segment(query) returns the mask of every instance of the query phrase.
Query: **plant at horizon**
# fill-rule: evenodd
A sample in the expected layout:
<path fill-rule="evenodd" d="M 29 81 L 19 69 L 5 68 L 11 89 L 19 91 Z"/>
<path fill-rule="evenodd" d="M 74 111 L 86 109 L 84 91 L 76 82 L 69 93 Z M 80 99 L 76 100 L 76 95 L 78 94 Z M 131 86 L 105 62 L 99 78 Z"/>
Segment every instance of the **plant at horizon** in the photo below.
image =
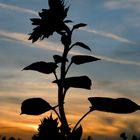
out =
<path fill-rule="evenodd" d="M 78 88 L 90 90 L 92 85 L 92 81 L 89 77 L 85 75 L 72 77 L 67 77 L 68 72 L 73 64 L 79 65 L 100 60 L 100 59 L 90 55 L 73 55 L 69 61 L 68 57 L 70 52 L 74 47 L 80 47 L 88 51 L 91 51 L 90 47 L 84 43 L 79 41 L 73 43 L 72 38 L 73 32 L 82 27 L 84 27 L 87 25 L 84 23 L 80 23 L 76 24 L 70 27 L 66 24 L 72 22 L 71 20 L 66 20 L 68 9 L 69 11 L 69 6 L 66 7 L 64 0 L 48 0 L 49 8 L 51 9 L 42 9 L 42 12 L 39 13 L 40 18 L 31 18 L 32 24 L 36 26 L 33 31 L 30 35 L 29 40 L 32 40 L 33 43 L 40 39 L 41 40 L 48 38 L 55 32 L 61 37 L 61 42 L 64 47 L 61 55 L 56 54 L 53 56 L 54 60 L 53 62 L 47 62 L 41 61 L 33 63 L 22 70 L 31 70 L 46 74 L 54 74 L 55 80 L 52 82 L 57 85 L 58 89 L 58 103 L 56 106 L 52 106 L 45 100 L 41 98 L 31 98 L 23 101 L 21 108 L 21 114 L 34 115 L 39 115 L 48 111 L 53 111 L 57 114 L 58 119 L 53 120 L 51 117 L 42 121 L 46 129 L 50 126 L 49 124 L 54 123 L 55 125 L 53 133 L 55 135 L 53 140 L 55 140 L 55 138 L 63 140 L 80 140 L 82 135 L 82 127 L 80 124 L 83 119 L 91 112 L 95 110 L 114 113 L 131 113 L 135 111 L 140 109 L 140 106 L 130 100 L 126 98 L 117 98 L 117 99 L 106 97 L 89 97 L 88 99 L 91 104 L 88 111 L 78 121 L 72 129 L 68 122 L 67 117 L 64 106 L 65 106 L 65 98 L 69 89 L 72 88 Z M 59 119 L 60 127 L 57 126 L 57 121 Z M 59 113 L 55 108 L 58 107 Z M 37 139 L 36 135 L 33 139 Z M 38 128 L 41 130 L 41 127 Z"/>
<path fill-rule="evenodd" d="M 125 132 L 124 132 L 120 134 L 120 138 L 122 138 L 124 140 L 128 140 L 128 137 Z M 137 135 L 132 135 L 131 140 L 140 140 L 140 137 L 136 136 Z"/>

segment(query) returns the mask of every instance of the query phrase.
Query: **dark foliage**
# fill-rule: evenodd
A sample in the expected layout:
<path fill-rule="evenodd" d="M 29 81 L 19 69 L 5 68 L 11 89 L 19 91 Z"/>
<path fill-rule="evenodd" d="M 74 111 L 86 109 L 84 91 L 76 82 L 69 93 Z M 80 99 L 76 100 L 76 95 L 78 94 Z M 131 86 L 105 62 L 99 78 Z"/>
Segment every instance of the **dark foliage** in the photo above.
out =
<path fill-rule="evenodd" d="M 40 62 L 36 62 L 24 68 L 23 70 L 32 70 L 40 72 L 45 74 L 49 74 L 55 72 L 55 70 L 58 66 L 57 67 L 56 63 L 52 62 L 47 62 L 49 63 L 41 61 Z"/>
<path fill-rule="evenodd" d="M 49 116 L 51 117 L 45 118 L 41 121 L 41 125 L 40 123 L 38 130 L 38 133 L 31 138 L 34 140 L 66 140 L 64 136 L 62 134 L 59 126 L 58 125 L 58 121 L 57 119 L 53 119 L 52 116 L 53 115 Z"/>
<path fill-rule="evenodd" d="M 31 18 L 32 25 L 36 26 L 33 31 L 30 35 L 29 40 L 32 40 L 33 43 L 40 39 L 42 40 L 49 37 L 55 32 L 60 36 L 60 40 L 63 46 L 62 55 L 57 54 L 53 55 L 54 62 L 43 62 L 45 61 L 36 62 L 24 68 L 23 70 L 31 70 L 40 72 L 46 74 L 54 74 L 55 80 L 52 82 L 57 84 L 58 90 L 58 94 L 57 92 L 58 98 L 58 111 L 53 107 L 49 103 L 44 100 L 40 98 L 33 98 L 25 100 L 22 104 L 21 109 L 23 113 L 30 115 L 39 115 L 47 111 L 53 110 L 59 118 L 57 119 L 53 119 L 52 115 L 49 117 L 42 120 L 40 125 L 38 129 L 38 133 L 33 136 L 33 140 L 80 140 L 82 136 L 83 130 L 82 132 L 82 127 L 80 124 L 83 119 L 91 112 L 95 110 L 107 112 L 118 113 L 131 113 L 137 110 L 140 110 L 140 106 L 134 102 L 126 98 L 119 98 L 115 99 L 106 97 L 92 97 L 88 98 L 91 104 L 90 108 L 77 122 L 74 127 L 75 128 L 70 128 L 70 127 L 65 110 L 65 97 L 69 88 L 80 88 L 90 90 L 92 85 L 92 80 L 86 75 L 82 76 L 78 76 L 68 77 L 67 75 L 72 64 L 80 65 L 82 64 L 96 61 L 100 59 L 90 55 L 77 55 L 71 56 L 71 60 L 69 60 L 69 56 L 71 49 L 78 46 L 89 51 L 91 51 L 90 47 L 84 43 L 79 41 L 73 43 L 72 36 L 74 31 L 82 27 L 84 27 L 87 25 L 84 23 L 80 23 L 76 24 L 70 27 L 65 23 L 73 22 L 70 20 L 65 20 L 69 7 L 64 2 L 64 0 L 48 0 L 49 9 L 42 9 L 42 12 L 39 13 L 39 18 Z M 121 138 L 126 138 L 124 133 L 123 135 L 122 133 Z M 91 137 L 88 137 L 87 140 L 91 140 Z M 59 120 L 59 125 L 57 124 Z M 132 138 L 135 140 L 135 137 Z M 57 73 L 56 71 L 57 68 Z"/>
<path fill-rule="evenodd" d="M 21 114 L 34 115 L 39 115 L 48 111 L 52 109 L 52 108 L 49 103 L 41 98 L 30 98 L 26 100 L 24 100 L 23 104 L 22 102 L 21 110 Z"/>
<path fill-rule="evenodd" d="M 95 110 L 108 112 L 117 113 L 131 113 L 135 111 L 140 110 L 140 106 L 138 105 L 134 102 L 129 99 L 125 98 L 116 98 L 118 99 L 103 97 L 92 97 L 88 98 L 88 99 L 92 105 L 90 108 L 92 109 L 90 110 Z"/>
<path fill-rule="evenodd" d="M 46 36 L 47 38 L 55 32 L 59 33 L 60 35 L 63 30 L 67 30 L 67 26 L 65 24 L 64 19 L 66 18 L 69 7 L 65 7 L 64 0 L 49 0 L 49 8 L 51 9 L 42 9 L 42 12 L 39 13 L 40 18 L 31 18 L 32 24 L 36 26 L 33 30 L 33 31 L 30 35 L 29 40 L 32 40 L 32 42 L 36 42 L 39 38 L 42 39 L 44 39 Z"/>
<path fill-rule="evenodd" d="M 57 80 L 52 83 L 57 83 L 62 85 L 65 89 L 69 89 L 70 87 L 77 88 L 90 89 L 92 84 L 90 78 L 89 78 L 86 76 L 81 76 L 77 77 L 72 77 L 64 78 L 66 79 L 62 82 L 61 80 Z"/>

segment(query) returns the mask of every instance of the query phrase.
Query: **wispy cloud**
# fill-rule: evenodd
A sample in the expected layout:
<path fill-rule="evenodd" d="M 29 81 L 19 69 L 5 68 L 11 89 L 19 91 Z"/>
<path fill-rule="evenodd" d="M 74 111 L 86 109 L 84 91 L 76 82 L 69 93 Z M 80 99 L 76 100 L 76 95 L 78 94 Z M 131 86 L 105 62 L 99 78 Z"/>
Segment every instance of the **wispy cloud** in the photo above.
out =
<path fill-rule="evenodd" d="M 48 41 L 50 40 L 45 41 L 37 42 L 33 44 L 28 39 L 29 36 L 23 33 L 13 32 L 11 32 L 0 30 L 0 35 L 1 37 L 5 37 L 7 39 L 11 39 L 8 41 L 12 40 L 15 41 L 19 41 L 21 43 L 26 45 L 27 46 L 33 47 L 34 46 L 47 49 L 49 50 L 61 52 L 62 50 L 61 51 L 61 46 L 59 44 Z"/>
<path fill-rule="evenodd" d="M 8 9 L 17 11 L 31 14 L 38 15 L 37 12 L 36 12 L 32 10 L 20 7 L 13 5 L 8 4 L 0 3 L 0 8 Z"/>
<path fill-rule="evenodd" d="M 15 41 L 19 41 L 24 44 L 31 47 L 35 46 L 48 49 L 49 50 L 53 51 L 62 52 L 62 48 L 61 48 L 60 44 L 51 42 L 49 40 L 45 41 L 37 42 L 33 44 L 29 41 L 28 40 L 28 36 L 26 34 L 14 32 L 11 32 L 0 30 L 0 36 L 2 36 L 6 38 L 7 39 L 11 39 L 8 41 L 12 40 Z M 116 40 L 124 43 L 135 44 L 137 44 L 136 43 L 123 37 L 110 33 L 101 31 L 94 30 L 96 29 L 83 28 L 82 30 L 83 30 L 87 32 L 91 33 L 104 37 Z M 96 55 L 97 57 L 102 59 L 102 60 L 114 63 L 127 64 L 140 66 L 140 64 L 139 62 L 124 60 L 119 60 L 111 58 L 106 56 Z M 14 10 L 21 12 L 30 13 L 28 14 L 33 14 L 37 15 L 37 13 L 36 12 L 29 9 L 19 7 L 12 5 L 1 3 L 0 2 L 0 7 L 3 8 Z M 79 53 L 74 51 L 70 53 L 73 54 L 81 54 Z"/>
<path fill-rule="evenodd" d="M 61 48 L 60 44 L 51 42 L 49 40 L 45 41 L 37 42 L 33 44 L 28 40 L 28 36 L 27 35 L 22 33 L 12 32 L 4 31 L 0 30 L 0 36 L 2 36 L 9 39 L 16 41 L 19 41 L 24 44 L 31 47 L 35 46 L 38 47 L 46 49 L 53 51 L 62 52 L 62 48 Z M 111 58 L 106 56 L 95 54 L 93 55 L 105 61 L 114 63 L 125 64 L 140 66 L 140 62 L 131 61 L 125 60 L 120 60 Z M 72 51 L 71 54 L 81 54 L 80 52 Z"/>
<path fill-rule="evenodd" d="M 120 60 L 112 58 L 106 56 L 100 55 L 95 55 L 97 54 L 93 55 L 101 59 L 102 60 L 109 62 L 121 64 L 133 65 L 140 66 L 140 62 L 138 62 L 127 60 L 121 60 L 123 59 Z"/>
<path fill-rule="evenodd" d="M 123 37 L 117 35 L 112 33 L 100 31 L 95 30 L 95 29 L 84 28 L 81 30 L 83 30 L 87 32 L 91 33 L 104 37 L 119 41 L 125 43 L 136 44 L 136 43 Z M 24 12 L 30 14 L 38 15 L 37 12 L 36 12 L 32 10 L 16 6 L 2 3 L 0 3 L 0 7 L 3 8 L 14 10 L 21 12 Z M 108 7 L 112 7 L 112 5 L 114 5 L 116 6 L 119 5 L 120 1 L 119 3 L 117 2 L 118 3 L 110 2 L 105 4 L 107 5 L 111 5 L 111 6 Z"/>
<path fill-rule="evenodd" d="M 139 5 L 140 7 L 140 1 L 138 0 L 127 0 L 127 2 L 125 1 L 120 0 L 116 1 L 114 1 L 110 0 L 112 1 L 107 1 L 104 3 L 104 7 L 105 7 L 111 10 L 122 9 L 131 9 L 137 12 L 140 12 Z"/>
<path fill-rule="evenodd" d="M 83 28 L 82 30 L 86 31 L 90 33 L 91 33 L 104 37 L 119 41 L 124 43 L 135 44 L 136 44 L 136 43 L 123 37 L 117 35 L 112 33 L 100 31 L 94 30 L 96 29 Z"/>
<path fill-rule="evenodd" d="M 112 33 L 100 31 L 98 31 L 95 29 L 94 29 L 85 28 L 81 29 L 87 32 L 91 33 L 104 37 L 119 41 L 125 43 L 136 44 L 136 43 L 128 39 Z M 30 14 L 38 15 L 37 12 L 36 12 L 32 10 L 16 6 L 2 3 L 0 3 L 0 7 L 3 8 L 10 9 L 11 10 L 15 10 L 20 12 L 24 12 Z M 111 4 L 111 5 L 115 3 L 114 2 L 112 3 Z"/>

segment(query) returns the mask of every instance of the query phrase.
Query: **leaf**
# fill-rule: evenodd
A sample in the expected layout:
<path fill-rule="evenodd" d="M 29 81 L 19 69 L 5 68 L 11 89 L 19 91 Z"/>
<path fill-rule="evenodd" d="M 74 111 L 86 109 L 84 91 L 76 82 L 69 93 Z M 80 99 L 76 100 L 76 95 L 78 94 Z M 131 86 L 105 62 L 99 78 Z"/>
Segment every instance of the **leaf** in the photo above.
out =
<path fill-rule="evenodd" d="M 74 25 L 72 30 L 77 29 L 81 27 L 83 27 L 87 25 L 88 24 L 83 23 L 79 23 L 79 24 Z"/>
<path fill-rule="evenodd" d="M 28 99 L 23 101 L 21 107 L 21 114 L 34 115 L 39 115 L 44 113 L 52 109 L 52 108 L 49 103 L 41 98 L 30 98 Z"/>
<path fill-rule="evenodd" d="M 66 23 L 70 23 L 74 21 L 68 20 L 63 21 Z"/>
<path fill-rule="evenodd" d="M 71 43 L 71 37 L 68 35 L 63 34 L 61 38 L 61 41 L 64 46 L 69 46 Z"/>
<path fill-rule="evenodd" d="M 82 64 L 94 61 L 100 60 L 100 59 L 92 56 L 82 55 L 76 55 L 71 58 L 72 59 L 72 63 L 79 65 Z"/>
<path fill-rule="evenodd" d="M 68 61 L 67 57 L 64 61 L 62 57 L 63 56 L 55 55 L 53 56 L 55 63 L 59 63 L 64 62 L 62 61 L 68 62 Z"/>
<path fill-rule="evenodd" d="M 30 65 L 24 68 L 23 70 L 32 70 L 47 74 L 49 74 L 55 72 L 55 70 L 58 66 L 57 67 L 56 63 L 52 62 L 47 63 L 42 61 L 33 63 Z"/>
<path fill-rule="evenodd" d="M 32 25 L 39 25 L 41 23 L 41 19 L 37 18 L 31 18 L 30 20 L 32 21 Z"/>
<path fill-rule="evenodd" d="M 77 88 L 89 89 L 90 91 L 91 87 L 91 84 L 92 86 L 91 80 L 86 76 L 81 76 L 77 77 L 70 77 L 65 79 L 63 83 L 59 80 L 56 80 L 52 82 L 55 83 L 62 84 L 63 85 L 65 89 L 69 89 L 70 87 Z"/>
<path fill-rule="evenodd" d="M 71 46 L 79 46 L 90 51 L 92 50 L 85 44 L 81 42 L 76 42 L 76 43 Z"/>
<path fill-rule="evenodd" d="M 81 140 L 82 135 L 83 131 L 81 124 L 77 129 L 73 131 L 71 135 L 70 140 Z"/>
<path fill-rule="evenodd" d="M 87 99 L 90 101 L 90 102 L 92 106 L 90 107 L 92 112 L 94 110 L 109 112 L 114 113 L 131 113 L 137 110 L 140 110 L 140 106 L 138 105 L 134 102 L 129 99 L 125 98 L 119 98 L 113 99 L 115 98 L 99 97 L 91 97 Z"/>

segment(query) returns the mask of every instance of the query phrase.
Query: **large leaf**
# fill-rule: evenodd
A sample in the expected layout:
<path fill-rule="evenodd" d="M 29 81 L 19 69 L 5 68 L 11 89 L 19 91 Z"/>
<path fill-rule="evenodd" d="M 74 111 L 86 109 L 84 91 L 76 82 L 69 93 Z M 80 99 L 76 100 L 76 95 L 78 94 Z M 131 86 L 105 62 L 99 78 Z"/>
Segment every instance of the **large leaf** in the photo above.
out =
<path fill-rule="evenodd" d="M 23 70 L 32 70 L 47 74 L 49 74 L 56 71 L 55 70 L 58 66 L 57 67 L 56 63 L 51 62 L 47 63 L 42 61 L 33 63 L 30 65 L 24 68 Z"/>
<path fill-rule="evenodd" d="M 81 140 L 83 130 L 81 124 L 77 129 L 72 132 L 69 139 L 67 140 Z"/>
<path fill-rule="evenodd" d="M 137 110 L 140 110 L 140 106 L 138 105 L 134 102 L 129 99 L 125 98 L 119 98 L 113 99 L 115 98 L 99 97 L 92 97 L 88 98 L 88 99 L 92 105 L 91 107 L 91 111 L 94 110 L 109 112 L 114 113 L 131 113 Z"/>
<path fill-rule="evenodd" d="M 79 65 L 82 64 L 95 61 L 100 60 L 100 59 L 92 56 L 82 55 L 76 55 L 71 58 L 72 59 L 72 63 Z"/>
<path fill-rule="evenodd" d="M 92 86 L 91 80 L 86 76 L 81 76 L 77 77 L 70 77 L 65 79 L 63 83 L 60 81 L 62 80 L 56 80 L 52 82 L 55 83 L 61 84 L 63 85 L 65 89 L 69 89 L 71 87 L 76 88 L 91 89 L 91 84 Z"/>
<path fill-rule="evenodd" d="M 81 42 L 76 42 L 76 43 L 71 46 L 79 46 L 90 51 L 92 50 L 85 44 Z"/>
<path fill-rule="evenodd" d="M 83 23 L 79 23 L 79 24 L 74 25 L 72 30 L 77 29 L 81 27 L 83 27 L 87 25 L 88 24 Z"/>
<path fill-rule="evenodd" d="M 63 57 L 58 55 L 55 55 L 53 56 L 55 63 L 59 63 L 64 62 L 62 61 L 68 62 L 68 59 L 66 57 L 65 61 Z"/>
<path fill-rule="evenodd" d="M 48 111 L 52 109 L 52 108 L 49 103 L 41 98 L 31 98 L 27 99 L 22 102 L 21 109 L 21 114 L 34 115 L 39 115 Z"/>

